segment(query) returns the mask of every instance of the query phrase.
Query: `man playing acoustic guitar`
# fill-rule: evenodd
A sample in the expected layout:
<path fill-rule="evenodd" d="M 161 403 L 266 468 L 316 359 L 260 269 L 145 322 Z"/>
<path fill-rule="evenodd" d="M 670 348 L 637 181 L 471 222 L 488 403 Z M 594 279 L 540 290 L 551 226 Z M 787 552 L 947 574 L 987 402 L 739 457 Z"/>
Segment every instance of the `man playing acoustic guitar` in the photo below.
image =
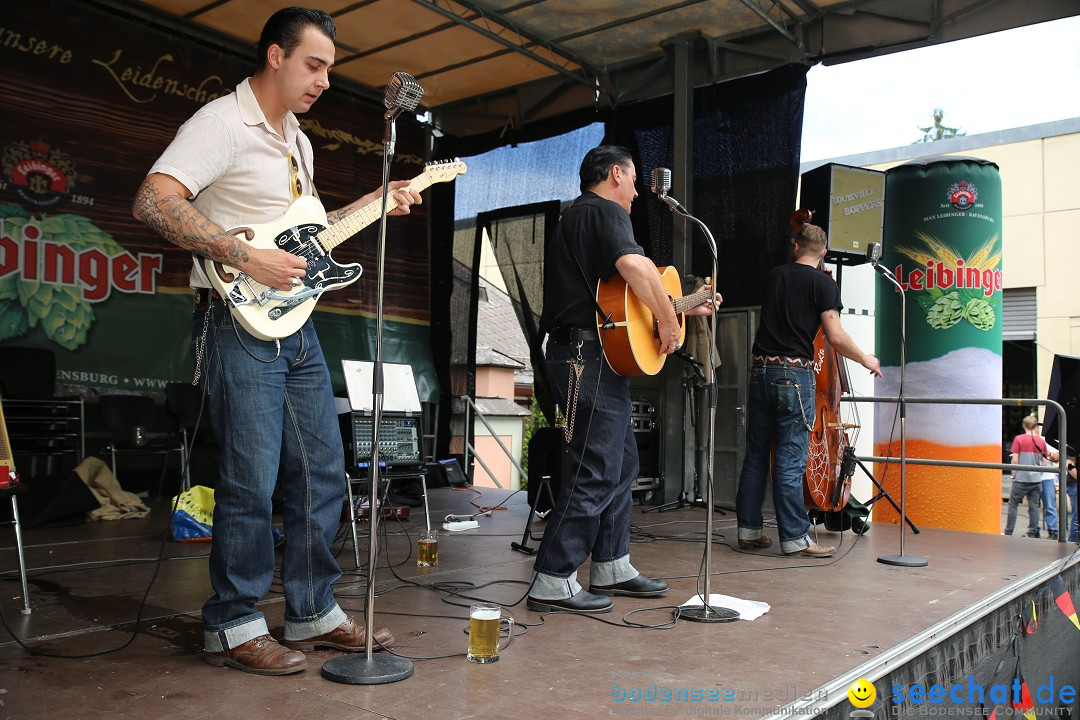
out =
<path fill-rule="evenodd" d="M 138 190 L 132 214 L 174 244 L 193 253 L 192 285 L 196 290 L 192 347 L 221 454 L 209 571 L 214 594 L 203 607 L 204 657 L 208 663 L 266 675 L 292 674 L 308 667 L 303 651 L 323 647 L 355 652 L 366 650 L 365 631 L 338 607 L 332 587 L 341 570 L 329 547 L 338 526 L 345 489 L 344 457 L 328 369 L 310 318 L 299 330 L 278 340 L 257 338 L 238 325 L 207 279 L 200 259 L 209 258 L 247 273 L 257 283 L 283 292 L 299 286 L 308 269 L 305 259 L 281 249 L 257 249 L 225 229 L 268 222 L 282 215 L 294 200 L 313 193 L 311 144 L 301 131 L 295 114 L 307 111 L 329 85 L 328 73 L 335 60 L 334 21 L 323 11 L 292 7 L 278 11 L 266 22 L 259 41 L 257 71 L 232 93 L 208 103 L 183 125 Z M 257 604 L 268 591 L 275 572 L 271 500 L 281 464 L 286 545 L 281 570 L 285 607 L 284 647 L 271 637 Z M 422 201 L 406 182 L 390 183 L 399 216 Z M 333 223 L 382 196 L 377 190 L 328 216 Z M 373 638 L 383 647 L 394 639 L 384 627 Z"/>
<path fill-rule="evenodd" d="M 856 361 L 876 375 L 881 377 L 879 359 L 861 351 L 840 324 L 839 311 L 842 307 L 839 288 L 828 274 L 819 268 L 828 248 L 825 230 L 809 223 L 809 213 L 800 210 L 792 221 L 794 235 L 794 261 L 772 269 L 767 275 L 760 322 L 752 349 L 753 361 L 750 376 L 746 452 L 737 490 L 738 546 L 744 549 L 765 549 L 773 543 L 763 532 L 762 507 L 772 454 L 773 495 L 781 549 L 786 555 L 825 558 L 836 552 L 834 547 L 820 545 L 809 538 L 809 518 L 804 504 L 802 479 L 807 467 L 809 438 L 815 415 L 814 337 L 822 327 L 827 340 L 840 355 Z"/>
<path fill-rule="evenodd" d="M 618 274 L 656 318 L 658 353 L 669 354 L 680 348 L 681 327 L 671 299 L 662 285 L 657 269 L 634 239 L 629 213 L 637 194 L 635 166 L 627 149 L 614 146 L 600 146 L 587 153 L 580 168 L 581 195 L 564 213 L 546 257 L 544 276 L 544 305 L 539 327 L 549 335 L 546 351 L 547 366 L 561 404 L 568 416 L 570 472 L 561 487 L 539 548 L 527 605 L 532 611 L 609 612 L 613 604 L 608 596 L 657 597 L 669 591 L 666 582 L 641 575 L 628 561 L 632 504 L 631 484 L 638 474 L 638 454 L 631 421 L 631 402 L 628 378 L 617 375 L 605 361 L 602 349 L 605 331 L 597 332 L 596 284 Z M 590 589 L 584 590 L 576 578 L 578 567 L 591 556 Z M 711 288 L 702 304 L 688 312 L 696 314 L 712 313 Z"/>

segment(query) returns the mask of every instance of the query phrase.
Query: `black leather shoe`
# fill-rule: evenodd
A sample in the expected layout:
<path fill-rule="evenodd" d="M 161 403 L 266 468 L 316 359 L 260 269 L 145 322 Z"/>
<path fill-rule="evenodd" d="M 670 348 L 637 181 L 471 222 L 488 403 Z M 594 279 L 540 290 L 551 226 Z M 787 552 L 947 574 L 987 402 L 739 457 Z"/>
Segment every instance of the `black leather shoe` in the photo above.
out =
<path fill-rule="evenodd" d="M 613 604 L 610 598 L 602 595 L 597 595 L 583 589 L 571 597 L 564 599 L 552 600 L 538 599 L 530 596 L 525 604 L 528 609 L 540 612 L 547 612 L 558 611 L 591 614 L 598 614 L 610 612 Z"/>
<path fill-rule="evenodd" d="M 662 580 L 649 578 L 639 573 L 635 578 L 617 584 L 606 586 L 591 585 L 589 589 L 591 593 L 632 597 L 659 597 L 667 593 L 669 588 L 668 584 Z"/>

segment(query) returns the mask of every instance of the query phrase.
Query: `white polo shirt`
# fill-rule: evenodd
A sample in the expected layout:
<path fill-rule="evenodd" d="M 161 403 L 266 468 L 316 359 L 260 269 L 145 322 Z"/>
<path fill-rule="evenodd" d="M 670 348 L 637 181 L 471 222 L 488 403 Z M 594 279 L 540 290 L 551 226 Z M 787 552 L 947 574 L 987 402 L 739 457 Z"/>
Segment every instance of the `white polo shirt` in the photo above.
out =
<path fill-rule="evenodd" d="M 238 84 L 235 93 L 217 98 L 201 108 L 179 128 L 173 141 L 149 171 L 169 175 L 189 189 L 194 206 L 211 220 L 226 229 L 270 222 L 282 215 L 293 201 L 289 157 L 291 151 L 298 163 L 304 163 L 298 175 L 303 187 L 303 194 L 310 194 L 313 171 L 311 143 L 299 129 L 298 120 L 292 112 L 285 114 L 285 138 L 281 137 L 267 121 L 250 87 L 250 77 Z M 197 256 L 193 255 L 192 287 L 211 287 Z"/>

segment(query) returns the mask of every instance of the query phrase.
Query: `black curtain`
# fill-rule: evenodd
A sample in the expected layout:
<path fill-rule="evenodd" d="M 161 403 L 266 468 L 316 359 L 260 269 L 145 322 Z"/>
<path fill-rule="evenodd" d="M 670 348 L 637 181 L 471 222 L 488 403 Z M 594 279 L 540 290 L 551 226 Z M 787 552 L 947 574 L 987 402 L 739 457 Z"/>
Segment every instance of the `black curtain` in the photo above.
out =
<path fill-rule="evenodd" d="M 726 307 L 760 305 L 763 278 L 770 268 L 790 259 L 788 222 L 797 194 L 806 66 L 793 66 L 695 91 L 693 163 L 694 190 L 691 212 L 711 229 L 717 242 L 719 259 L 718 289 L 724 294 Z M 446 137 L 438 139 L 435 152 L 439 157 L 466 156 L 508 144 L 555 136 L 604 119 L 606 143 L 628 146 L 635 158 L 642 197 L 634 204 L 631 219 L 639 242 L 656 264 L 670 264 L 672 257 L 672 214 L 648 196 L 648 175 L 652 168 L 673 165 L 673 99 L 669 97 L 596 112 L 592 110 L 575 113 L 537 127 L 465 139 Z M 474 376 L 475 332 L 476 284 L 479 252 L 475 237 L 483 223 L 453 232 L 432 232 L 432 348 L 439 374 L 442 407 L 451 408 L 449 362 L 468 362 L 468 378 Z M 544 251 L 531 246 L 552 234 L 554 218 L 547 208 L 508 208 L 483 214 L 486 222 L 504 223 L 495 251 L 527 338 L 535 344 L 529 321 L 542 310 L 542 266 L 536 264 Z M 432 198 L 432 227 L 451 228 L 453 209 L 452 186 L 436 188 Z M 705 277 L 711 272 L 711 260 L 706 243 L 694 229 L 692 266 L 679 271 Z M 439 457 L 446 457 L 450 412 L 441 412 Z M 539 347 L 532 347 L 535 377 L 541 376 L 543 366 L 536 363 Z"/>
<path fill-rule="evenodd" d="M 727 308 L 761 304 L 762 279 L 770 268 L 790 259 L 788 220 L 795 207 L 798 186 L 803 112 L 807 67 L 790 66 L 759 75 L 699 89 L 694 95 L 692 213 L 712 230 L 718 249 L 718 288 L 724 295 Z M 648 175 L 654 167 L 673 166 L 673 99 L 669 97 L 628 106 L 612 113 L 605 141 L 627 146 L 636 155 L 642 195 L 648 192 Z M 657 201 L 639 197 L 633 208 L 634 229 L 650 257 L 659 264 L 669 264 L 672 257 L 673 215 Z M 704 277 L 712 272 L 707 243 L 695 227 L 692 242 L 692 267 L 678 270 Z M 679 188 L 673 188 L 671 195 L 685 201 Z"/>

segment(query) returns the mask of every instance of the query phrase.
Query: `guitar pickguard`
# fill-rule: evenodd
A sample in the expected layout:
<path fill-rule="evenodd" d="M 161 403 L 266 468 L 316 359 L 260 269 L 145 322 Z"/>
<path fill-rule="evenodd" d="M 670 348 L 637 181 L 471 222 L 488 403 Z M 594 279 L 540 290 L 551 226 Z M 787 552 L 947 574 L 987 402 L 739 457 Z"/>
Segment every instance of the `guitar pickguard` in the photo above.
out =
<path fill-rule="evenodd" d="M 273 242 L 276 247 L 303 258 L 307 261 L 307 269 L 302 281 L 305 287 L 315 291 L 307 293 L 301 291 L 298 296 L 280 300 L 266 315 L 271 320 L 278 320 L 284 317 L 291 311 L 308 302 L 316 303 L 323 292 L 341 287 L 355 281 L 362 274 L 362 268 L 357 264 L 343 265 L 338 263 L 319 245 L 317 235 L 325 229 L 321 224 L 307 223 L 292 227 L 276 235 Z"/>

